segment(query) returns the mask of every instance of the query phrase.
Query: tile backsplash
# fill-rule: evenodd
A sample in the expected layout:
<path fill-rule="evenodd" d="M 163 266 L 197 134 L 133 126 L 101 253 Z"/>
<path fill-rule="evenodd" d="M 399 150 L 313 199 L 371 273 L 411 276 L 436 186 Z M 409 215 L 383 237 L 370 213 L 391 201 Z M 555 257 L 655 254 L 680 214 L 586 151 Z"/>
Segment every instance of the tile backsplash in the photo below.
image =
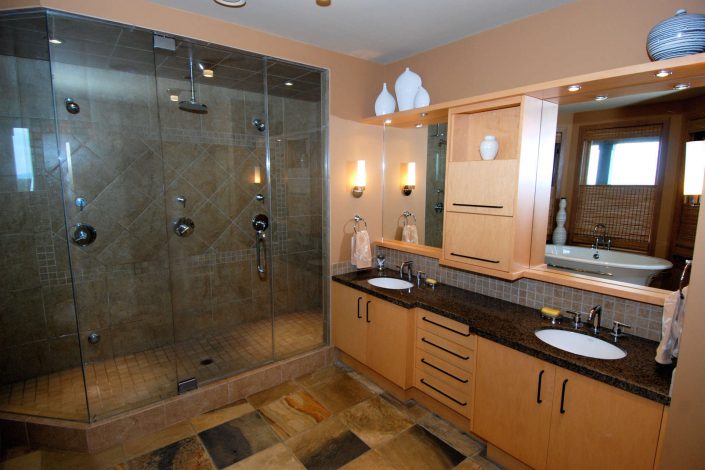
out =
<path fill-rule="evenodd" d="M 376 247 L 376 253 L 385 254 L 387 267 L 399 266 L 402 261 L 412 260 L 414 272 L 421 270 L 441 283 L 537 309 L 547 305 L 564 311 L 569 310 L 588 312 L 593 305 L 602 305 L 604 311 L 601 321 L 602 327 L 611 328 L 613 319 L 633 326 L 628 332 L 633 335 L 657 341 L 661 338 L 662 307 L 568 287 L 527 279 L 522 279 L 512 282 L 441 266 L 437 259 L 408 253 L 384 247 Z M 332 264 L 331 271 L 333 275 L 354 271 L 354 267 L 348 262 Z"/>

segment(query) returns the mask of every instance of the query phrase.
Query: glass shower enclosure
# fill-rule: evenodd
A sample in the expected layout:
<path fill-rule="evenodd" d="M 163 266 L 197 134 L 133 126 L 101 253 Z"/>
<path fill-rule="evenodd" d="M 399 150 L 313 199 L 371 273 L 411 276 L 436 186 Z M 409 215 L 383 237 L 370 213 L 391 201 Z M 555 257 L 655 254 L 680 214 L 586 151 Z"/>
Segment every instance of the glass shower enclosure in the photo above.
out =
<path fill-rule="evenodd" d="M 326 193 L 327 75 L 321 70 L 216 45 L 41 9 L 0 15 L 0 83 L 10 103 L 0 111 L 0 209 L 6 222 L 0 229 L 0 254 L 3 264 L 0 294 L 0 411 L 92 422 L 273 361 L 319 347 L 327 342 L 325 279 L 327 275 Z"/>

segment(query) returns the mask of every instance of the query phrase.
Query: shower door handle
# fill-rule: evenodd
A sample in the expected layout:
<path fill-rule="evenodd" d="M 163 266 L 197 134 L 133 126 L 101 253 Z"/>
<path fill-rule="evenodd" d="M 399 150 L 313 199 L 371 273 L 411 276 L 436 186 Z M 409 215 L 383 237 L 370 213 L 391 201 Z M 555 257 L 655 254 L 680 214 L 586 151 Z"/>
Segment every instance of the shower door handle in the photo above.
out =
<path fill-rule="evenodd" d="M 266 261 L 262 262 L 261 252 L 265 246 L 264 247 L 265 241 L 265 233 L 262 231 L 258 231 L 256 237 L 256 257 L 257 269 L 259 273 L 266 273 Z M 265 260 L 266 260 L 266 252 L 265 254 Z"/>

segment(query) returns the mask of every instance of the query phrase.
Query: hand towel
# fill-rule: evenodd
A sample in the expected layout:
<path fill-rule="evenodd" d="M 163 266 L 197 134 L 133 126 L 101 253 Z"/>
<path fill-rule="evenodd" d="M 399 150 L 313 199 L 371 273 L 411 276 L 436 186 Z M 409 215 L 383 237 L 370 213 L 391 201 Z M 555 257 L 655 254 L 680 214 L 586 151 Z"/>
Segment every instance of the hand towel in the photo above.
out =
<path fill-rule="evenodd" d="M 679 342 L 682 331 L 688 287 L 683 288 L 683 299 L 680 295 L 680 291 L 676 291 L 667 297 L 664 303 L 662 326 L 662 336 L 661 341 L 657 349 L 655 360 L 661 364 L 672 364 L 672 357 L 678 357 L 679 349 Z"/>
<path fill-rule="evenodd" d="M 403 226 L 402 237 L 402 242 L 414 243 L 418 244 L 418 232 L 417 228 L 415 224 L 407 224 Z"/>
<path fill-rule="evenodd" d="M 351 263 L 359 269 L 367 268 L 372 266 L 371 244 L 369 235 L 367 230 L 360 230 L 353 233 L 351 241 Z"/>

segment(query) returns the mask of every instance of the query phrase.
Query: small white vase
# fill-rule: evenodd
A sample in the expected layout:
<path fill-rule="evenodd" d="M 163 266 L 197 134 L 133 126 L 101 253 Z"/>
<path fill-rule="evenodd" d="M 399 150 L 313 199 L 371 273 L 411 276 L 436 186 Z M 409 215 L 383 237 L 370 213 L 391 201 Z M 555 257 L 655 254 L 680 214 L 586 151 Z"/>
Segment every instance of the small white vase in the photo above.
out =
<path fill-rule="evenodd" d="M 414 100 L 419 89 L 422 83 L 420 76 L 412 71 L 407 67 L 403 73 L 398 77 L 395 83 L 395 92 L 399 111 L 403 111 L 413 109 L 414 105 Z"/>
<path fill-rule="evenodd" d="M 427 90 L 422 86 L 420 86 L 414 99 L 414 108 L 419 108 L 428 106 L 430 103 L 430 96 Z"/>
<path fill-rule="evenodd" d="M 567 218 L 566 210 L 567 202 L 566 198 L 561 198 L 559 202 L 559 208 L 556 214 L 555 221 L 556 219 L 556 227 L 553 232 L 552 236 L 552 240 L 554 245 L 565 245 L 567 238 L 567 232 L 565 228 L 565 225 Z"/>
<path fill-rule="evenodd" d="M 375 102 L 375 112 L 377 116 L 387 114 L 393 113 L 395 111 L 396 103 L 394 98 L 391 94 L 387 89 L 387 84 L 384 82 L 382 92 L 378 96 Z"/>
<path fill-rule="evenodd" d="M 494 160 L 498 152 L 499 144 L 495 136 L 491 135 L 486 135 L 481 143 L 479 148 L 480 154 L 483 160 Z"/>

